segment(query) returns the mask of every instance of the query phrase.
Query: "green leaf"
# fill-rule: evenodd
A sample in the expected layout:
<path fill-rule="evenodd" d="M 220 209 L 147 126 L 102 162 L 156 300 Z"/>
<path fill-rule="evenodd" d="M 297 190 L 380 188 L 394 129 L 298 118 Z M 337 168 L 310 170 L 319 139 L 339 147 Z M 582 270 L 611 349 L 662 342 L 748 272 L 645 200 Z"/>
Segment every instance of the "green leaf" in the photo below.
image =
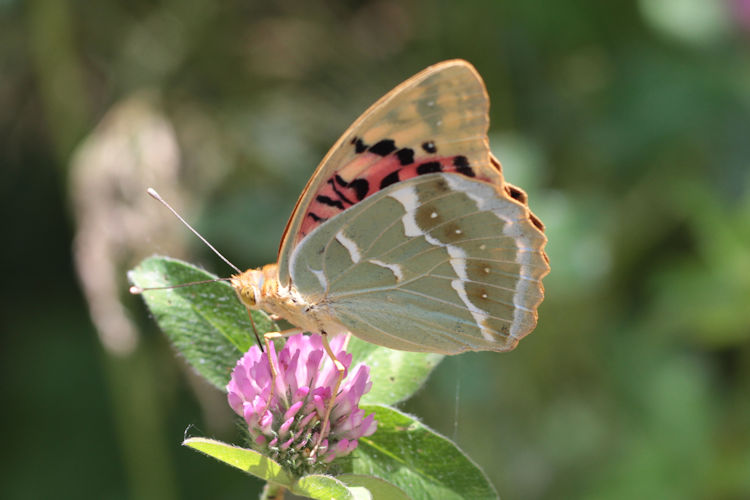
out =
<path fill-rule="evenodd" d="M 183 445 L 194 449 L 261 479 L 279 484 L 288 487 L 292 487 L 292 480 L 279 464 L 271 459 L 255 451 L 231 445 L 218 441 L 205 438 L 190 438 L 183 441 Z"/>
<path fill-rule="evenodd" d="M 373 382 L 371 391 L 362 397 L 361 404 L 378 404 L 389 405 L 405 400 L 415 393 L 425 382 L 432 371 L 439 363 L 443 359 L 443 355 L 431 353 L 420 353 L 397 351 L 369 343 L 352 336 L 348 345 L 347 351 L 353 355 L 353 365 L 359 362 L 367 364 L 370 368 L 370 376 Z"/>
<path fill-rule="evenodd" d="M 143 293 L 144 300 L 161 328 L 171 340 L 176 348 L 197 371 L 223 391 L 236 361 L 256 342 L 246 309 L 237 299 L 231 285 L 225 282 L 215 282 L 165 290 L 151 290 Z M 372 390 L 362 398 L 362 404 L 393 404 L 408 398 L 421 387 L 443 356 L 436 354 L 397 351 L 374 345 L 352 337 L 347 350 L 354 355 L 354 363 L 364 362 L 371 368 Z M 127 275 L 131 283 L 142 288 L 170 286 L 218 278 L 186 262 L 171 258 L 155 256 L 144 260 Z M 252 311 L 253 319 L 259 335 L 279 328 L 262 311 Z"/>
<path fill-rule="evenodd" d="M 292 493 L 322 500 L 356 500 L 354 494 L 344 483 L 333 477 L 320 474 L 313 474 L 302 477 L 296 481 L 291 489 Z"/>
<path fill-rule="evenodd" d="M 231 285 L 223 281 L 163 290 L 146 291 L 142 294 L 146 304 L 158 323 L 175 347 L 198 372 L 213 384 L 223 390 L 230 379 L 231 371 L 240 357 L 256 342 L 246 309 L 238 300 Z M 170 286 L 199 281 L 216 279 L 217 277 L 183 261 L 156 256 L 144 260 L 133 270 L 128 273 L 128 278 L 133 285 L 143 288 Z M 253 320 L 260 336 L 269 331 L 277 330 L 276 326 L 263 312 L 253 311 Z"/>
<path fill-rule="evenodd" d="M 378 424 L 378 431 L 370 437 L 360 438 L 355 458 L 352 462 L 352 473 L 373 475 L 386 479 L 399 487 L 413 499 L 481 499 L 498 498 L 497 492 L 479 467 L 464 454 L 453 442 L 431 430 L 410 416 L 388 407 L 375 405 L 363 407 L 368 414 L 374 411 Z"/>
<path fill-rule="evenodd" d="M 395 485 L 381 478 L 369 475 L 355 474 L 341 474 L 335 478 L 348 485 L 351 491 L 358 487 L 366 489 L 371 498 L 376 499 L 403 500 L 409 500 L 410 498 L 406 493 Z"/>

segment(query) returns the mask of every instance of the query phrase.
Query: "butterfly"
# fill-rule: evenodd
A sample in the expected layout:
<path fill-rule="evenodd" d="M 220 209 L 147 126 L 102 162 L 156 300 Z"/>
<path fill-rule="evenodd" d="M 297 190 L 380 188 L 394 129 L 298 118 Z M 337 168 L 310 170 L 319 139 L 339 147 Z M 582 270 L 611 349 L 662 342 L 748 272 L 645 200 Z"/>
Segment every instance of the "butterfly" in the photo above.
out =
<path fill-rule="evenodd" d="M 537 308 L 545 296 L 542 279 L 549 271 L 544 226 L 529 210 L 525 192 L 505 182 L 499 161 L 491 154 L 488 141 L 489 99 L 483 81 L 472 65 L 462 60 L 449 60 L 429 67 L 387 93 L 358 118 L 328 152 L 305 187 L 288 222 L 281 241 L 277 263 L 235 275 L 230 281 L 244 305 L 285 319 L 301 331 L 331 335 L 349 332 L 367 342 L 399 350 L 451 354 L 478 350 L 508 351 L 537 326 Z"/>

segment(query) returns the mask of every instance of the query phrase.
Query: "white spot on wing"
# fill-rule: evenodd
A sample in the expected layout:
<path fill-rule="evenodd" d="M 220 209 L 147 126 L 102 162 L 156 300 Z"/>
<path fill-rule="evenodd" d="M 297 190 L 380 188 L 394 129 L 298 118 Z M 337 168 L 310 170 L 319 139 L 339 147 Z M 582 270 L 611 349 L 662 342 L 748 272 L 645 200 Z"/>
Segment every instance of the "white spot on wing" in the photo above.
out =
<path fill-rule="evenodd" d="M 323 290 L 327 290 L 328 286 L 328 285 L 324 272 L 321 270 L 315 270 L 308 267 L 308 270 L 316 277 L 320 284 Z"/>
<path fill-rule="evenodd" d="M 444 245 L 435 239 L 438 245 L 445 247 L 450 257 L 450 263 L 456 274 L 462 280 L 467 280 L 466 265 L 466 253 L 462 248 L 446 244 Z M 437 244 L 429 241 L 434 245 Z"/>
<path fill-rule="evenodd" d="M 377 260 L 373 259 L 368 261 L 371 263 L 388 269 L 393 273 L 397 280 L 397 281 L 401 281 L 403 278 L 403 272 L 400 265 L 396 264 L 390 264 Z"/>
<path fill-rule="evenodd" d="M 361 257 L 360 250 L 356 242 L 348 238 L 344 235 L 342 231 L 340 231 L 336 234 L 335 238 L 340 244 L 346 248 L 350 255 L 352 262 L 356 264 L 360 261 Z"/>
<path fill-rule="evenodd" d="M 485 322 L 488 318 L 488 314 L 484 311 L 473 304 L 469 299 L 465 289 L 464 281 L 460 279 L 451 280 L 451 285 L 468 309 L 480 330 L 483 338 L 491 343 L 496 340 L 492 333 L 484 326 Z"/>
<path fill-rule="evenodd" d="M 402 219 L 406 236 L 411 237 L 425 235 L 424 231 L 419 228 L 412 212 L 414 212 L 418 206 L 419 201 L 418 196 L 414 187 L 412 187 L 399 189 L 388 196 L 399 202 L 404 208 L 406 212 Z"/>

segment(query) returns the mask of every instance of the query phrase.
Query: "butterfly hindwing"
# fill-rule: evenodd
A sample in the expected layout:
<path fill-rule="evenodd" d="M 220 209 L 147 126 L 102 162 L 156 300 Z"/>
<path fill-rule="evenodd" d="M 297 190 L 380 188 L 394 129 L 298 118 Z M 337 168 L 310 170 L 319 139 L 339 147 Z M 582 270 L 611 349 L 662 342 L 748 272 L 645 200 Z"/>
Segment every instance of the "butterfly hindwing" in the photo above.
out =
<path fill-rule="evenodd" d="M 365 340 L 396 349 L 453 354 L 467 350 L 509 350 L 536 325 L 536 307 L 544 297 L 541 279 L 549 270 L 543 248 L 546 237 L 532 222 L 524 205 L 508 197 L 499 196 L 493 185 L 455 173 L 432 173 L 411 178 L 379 191 L 319 226 L 296 247 L 291 255 L 289 272 L 297 289 L 310 303 L 321 304 L 339 323 Z"/>

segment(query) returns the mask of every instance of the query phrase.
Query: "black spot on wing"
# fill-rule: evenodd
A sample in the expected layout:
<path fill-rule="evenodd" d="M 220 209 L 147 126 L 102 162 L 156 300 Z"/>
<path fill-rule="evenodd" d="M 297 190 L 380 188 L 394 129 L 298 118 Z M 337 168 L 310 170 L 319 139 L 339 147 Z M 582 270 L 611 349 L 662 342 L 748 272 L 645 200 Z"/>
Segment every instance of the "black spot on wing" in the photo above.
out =
<path fill-rule="evenodd" d="M 312 212 L 309 212 L 308 215 L 311 218 L 316 222 L 324 222 L 328 219 L 319 216 L 316 214 Z"/>
<path fill-rule="evenodd" d="M 502 172 L 502 170 L 501 166 L 499 162 L 494 156 L 490 155 L 490 161 L 492 166 L 497 170 L 500 172 Z"/>
<path fill-rule="evenodd" d="M 454 166 L 459 167 L 468 167 L 469 163 L 467 157 L 462 155 L 458 155 L 453 158 L 453 162 Z"/>
<path fill-rule="evenodd" d="M 369 190 L 369 183 L 366 179 L 362 178 L 358 178 L 349 183 L 349 187 L 355 190 L 356 196 L 360 202 L 367 194 Z"/>
<path fill-rule="evenodd" d="M 408 165 L 414 162 L 414 153 L 413 149 L 409 148 L 402 148 L 396 152 L 396 155 L 399 159 L 401 165 Z"/>
<path fill-rule="evenodd" d="M 456 168 L 457 172 L 469 177 L 475 177 L 475 173 L 469 164 L 468 159 L 464 155 L 459 155 L 453 158 L 453 164 Z"/>
<path fill-rule="evenodd" d="M 437 152 L 437 148 L 434 142 L 432 141 L 425 141 L 421 146 L 424 151 L 428 153 L 435 153 Z"/>
<path fill-rule="evenodd" d="M 318 195 L 316 198 L 317 201 L 326 205 L 332 206 L 338 208 L 342 210 L 345 209 L 343 203 L 339 200 L 335 200 L 324 195 Z"/>
<path fill-rule="evenodd" d="M 433 162 L 427 162 L 422 164 L 417 167 L 417 175 L 424 175 L 424 174 L 440 172 L 442 171 L 442 166 L 439 162 L 435 161 Z"/>
<path fill-rule="evenodd" d="M 343 193 L 338 190 L 334 181 L 334 179 L 330 179 L 327 181 L 331 186 L 331 187 L 341 201 L 350 205 L 354 204 L 353 203 L 353 202 L 346 197 Z M 338 175 L 335 177 L 339 177 Z"/>
<path fill-rule="evenodd" d="M 527 204 L 527 197 L 525 193 L 521 190 L 511 185 L 506 184 L 505 189 L 509 196 L 515 200 L 523 204 Z"/>
<path fill-rule="evenodd" d="M 383 189 L 394 183 L 399 182 L 399 171 L 393 171 L 382 179 L 380 186 L 380 189 Z"/>
<path fill-rule="evenodd" d="M 357 137 L 354 137 L 351 142 L 351 144 L 355 146 L 355 152 L 359 154 L 360 153 L 362 153 L 367 150 L 368 146 L 363 142 L 361 138 Z"/>
<path fill-rule="evenodd" d="M 529 219 L 535 227 L 537 227 L 540 231 L 544 232 L 545 227 L 541 220 L 537 218 L 534 214 L 530 213 L 529 215 Z"/>
<path fill-rule="evenodd" d="M 348 183 L 343 179 L 340 175 L 336 174 L 333 179 L 335 179 L 335 183 L 341 187 L 353 189 L 355 191 L 355 195 L 358 201 L 361 201 L 367 194 L 369 190 L 369 182 L 363 178 L 358 178 Z M 334 190 L 340 198 L 347 203 L 353 204 L 350 200 L 337 190 L 330 178 L 329 180 Z"/>
<path fill-rule="evenodd" d="M 390 154 L 396 150 L 395 142 L 390 139 L 385 139 L 378 142 L 369 148 L 369 151 L 375 154 L 382 156 L 386 156 Z"/>

